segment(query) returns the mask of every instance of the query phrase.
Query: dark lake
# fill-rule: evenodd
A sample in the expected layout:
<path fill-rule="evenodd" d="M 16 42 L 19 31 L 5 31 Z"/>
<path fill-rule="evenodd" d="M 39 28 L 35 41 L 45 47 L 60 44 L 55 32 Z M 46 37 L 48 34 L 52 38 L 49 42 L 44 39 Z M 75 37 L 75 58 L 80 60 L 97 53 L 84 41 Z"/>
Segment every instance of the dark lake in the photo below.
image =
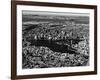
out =
<path fill-rule="evenodd" d="M 31 46 L 34 45 L 38 47 L 43 46 L 43 47 L 47 47 L 51 50 L 55 52 L 68 53 L 76 53 L 75 49 L 74 49 L 71 47 L 67 45 L 61 44 L 57 44 L 57 41 L 47 40 L 32 40 L 31 42 Z"/>

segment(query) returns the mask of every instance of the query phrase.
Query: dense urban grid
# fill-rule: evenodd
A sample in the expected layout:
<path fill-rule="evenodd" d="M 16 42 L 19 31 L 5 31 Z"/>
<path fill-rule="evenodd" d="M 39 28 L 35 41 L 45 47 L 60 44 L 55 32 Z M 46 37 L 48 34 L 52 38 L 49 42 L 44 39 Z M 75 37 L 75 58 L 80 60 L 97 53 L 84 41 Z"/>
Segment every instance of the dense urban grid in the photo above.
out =
<path fill-rule="evenodd" d="M 89 64 L 89 17 L 87 16 L 66 16 L 48 15 L 43 15 L 27 14 L 23 13 L 25 14 L 22 14 L 22 68 L 24 69 L 41 68 L 59 67 L 66 67 L 83 66 L 88 66 Z"/>

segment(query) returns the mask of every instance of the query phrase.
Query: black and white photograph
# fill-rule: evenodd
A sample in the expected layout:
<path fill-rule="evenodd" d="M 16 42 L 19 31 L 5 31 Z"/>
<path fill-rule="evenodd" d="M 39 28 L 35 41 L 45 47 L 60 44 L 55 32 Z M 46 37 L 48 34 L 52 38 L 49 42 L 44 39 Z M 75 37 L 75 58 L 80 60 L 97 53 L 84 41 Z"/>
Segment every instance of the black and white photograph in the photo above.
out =
<path fill-rule="evenodd" d="M 12 2 L 12 18 L 11 36 L 12 44 L 11 55 L 12 53 L 11 60 L 11 64 L 12 78 L 15 79 L 21 79 L 38 78 L 53 77 L 66 76 L 85 75 L 96 74 L 97 72 L 97 24 L 96 26 L 97 20 L 97 7 L 94 5 L 81 5 L 54 3 L 50 3 L 36 2 L 14 1 L 16 2 Z"/>
<path fill-rule="evenodd" d="M 89 26 L 89 14 L 81 13 L 59 13 L 60 15 L 56 15 L 58 14 L 53 12 L 38 12 L 23 10 L 22 13 L 22 68 L 24 69 L 43 68 L 62 67 L 66 67 L 85 66 L 89 66 Z M 67 15 L 62 15 L 60 14 L 65 14 Z M 50 14 L 51 13 L 51 16 Z"/>

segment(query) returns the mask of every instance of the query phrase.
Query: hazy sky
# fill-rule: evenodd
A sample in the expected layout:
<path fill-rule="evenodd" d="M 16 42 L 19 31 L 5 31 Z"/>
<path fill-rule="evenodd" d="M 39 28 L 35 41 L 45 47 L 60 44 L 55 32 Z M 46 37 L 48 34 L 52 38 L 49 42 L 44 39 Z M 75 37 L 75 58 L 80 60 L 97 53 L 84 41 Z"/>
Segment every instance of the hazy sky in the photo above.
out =
<path fill-rule="evenodd" d="M 64 13 L 60 12 L 51 12 L 39 11 L 33 11 L 23 10 L 22 13 L 24 15 L 53 15 L 51 16 L 55 15 L 62 16 L 68 16 L 66 15 L 73 16 L 89 16 L 89 13 L 75 13 L 67 12 L 69 13 L 63 12 Z"/>

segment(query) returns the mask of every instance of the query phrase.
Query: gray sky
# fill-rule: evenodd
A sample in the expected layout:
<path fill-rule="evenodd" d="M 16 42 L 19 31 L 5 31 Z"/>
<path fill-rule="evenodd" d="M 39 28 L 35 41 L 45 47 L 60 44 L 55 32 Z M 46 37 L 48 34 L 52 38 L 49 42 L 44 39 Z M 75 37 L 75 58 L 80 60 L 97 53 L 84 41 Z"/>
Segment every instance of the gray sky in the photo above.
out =
<path fill-rule="evenodd" d="M 67 12 L 69 13 L 63 12 L 49 12 L 45 11 L 47 12 L 43 11 L 33 11 L 23 10 L 22 13 L 24 15 L 50 15 L 54 16 L 52 15 L 56 16 L 54 15 L 63 16 L 69 16 L 67 15 L 72 16 L 89 16 L 89 13 L 77 13 Z"/>

